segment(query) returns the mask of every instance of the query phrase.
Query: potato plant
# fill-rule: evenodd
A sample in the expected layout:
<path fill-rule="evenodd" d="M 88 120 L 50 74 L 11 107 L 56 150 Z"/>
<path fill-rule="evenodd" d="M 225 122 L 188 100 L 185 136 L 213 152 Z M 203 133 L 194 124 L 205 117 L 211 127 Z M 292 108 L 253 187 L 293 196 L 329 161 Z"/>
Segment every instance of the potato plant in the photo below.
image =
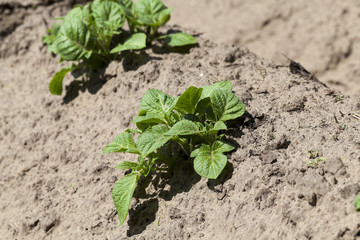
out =
<path fill-rule="evenodd" d="M 60 22 L 55 23 L 52 28 L 48 30 L 49 35 L 43 36 L 42 41 L 48 45 L 48 50 L 53 53 L 60 55 L 62 61 L 78 62 L 62 69 L 55 74 L 49 85 L 49 89 L 52 94 L 58 95 L 62 95 L 62 83 L 64 78 L 67 73 L 81 68 L 85 68 L 89 69 L 89 76 L 95 70 L 104 66 L 110 61 L 116 58 L 117 53 L 127 50 L 138 50 L 144 48 L 154 40 L 162 41 L 171 46 L 182 46 L 196 43 L 196 39 L 192 36 L 184 33 L 176 33 L 163 36 L 157 36 L 157 29 L 169 20 L 172 9 L 168 8 L 159 0 L 141 0 L 135 3 L 130 0 L 119 0 L 115 1 L 107 0 L 96 0 L 85 5 L 76 5 L 65 17 L 59 18 Z M 131 35 L 127 38 L 127 35 L 122 28 L 127 20 L 130 28 Z M 126 40 L 120 42 L 116 39 L 124 39 Z"/>
<path fill-rule="evenodd" d="M 178 144 L 184 156 L 193 160 L 194 169 L 200 176 L 211 179 L 216 179 L 223 170 L 228 161 L 225 153 L 234 150 L 234 146 L 227 142 L 222 131 L 227 129 L 226 121 L 235 119 L 243 115 L 245 111 L 245 105 L 231 92 L 232 86 L 230 82 L 224 81 L 198 88 L 191 86 L 184 93 L 177 97 L 171 96 L 159 90 L 148 90 L 141 100 L 139 114 L 132 122 L 136 124 L 137 129 L 128 129 L 119 135 L 104 149 L 104 153 L 119 152 L 138 154 L 138 162 L 124 161 L 119 163 L 115 168 L 124 169 L 131 169 L 131 173 L 124 176 L 115 183 L 112 194 L 114 202 L 121 225 L 126 218 L 132 197 L 138 181 L 142 175 L 146 176 L 176 167 L 175 158 L 180 155 L 171 151 L 171 144 Z M 139 134 L 135 143 L 133 134 Z"/>
<path fill-rule="evenodd" d="M 149 43 L 154 40 L 158 40 L 163 41 L 167 44 L 171 46 L 182 46 L 192 44 L 196 44 L 196 39 L 192 36 L 188 34 L 184 33 L 177 33 L 169 34 L 161 36 L 157 36 L 157 31 L 159 27 L 163 25 L 170 20 L 170 15 L 174 8 L 169 8 L 164 5 L 161 0 L 140 0 L 134 3 L 132 0 L 112 0 L 118 3 L 122 6 L 126 16 L 131 33 L 145 33 L 147 36 L 147 42 Z"/>

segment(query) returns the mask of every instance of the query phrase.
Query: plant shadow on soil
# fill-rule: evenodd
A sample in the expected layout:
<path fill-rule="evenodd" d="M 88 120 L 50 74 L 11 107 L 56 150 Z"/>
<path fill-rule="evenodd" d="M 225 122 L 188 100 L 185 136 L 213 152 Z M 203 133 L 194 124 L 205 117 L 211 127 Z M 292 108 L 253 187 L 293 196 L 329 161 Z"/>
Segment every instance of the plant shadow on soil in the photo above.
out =
<path fill-rule="evenodd" d="M 105 74 L 105 69 L 107 68 L 103 68 L 98 71 L 94 72 L 91 77 L 84 77 L 80 80 L 76 80 L 72 81 L 69 85 L 65 87 L 66 93 L 63 99 L 62 105 L 63 104 L 67 104 L 74 100 L 74 99 L 78 97 L 80 92 L 84 92 L 87 90 L 92 94 L 96 94 L 109 79 L 116 77 L 116 73 L 115 75 Z M 73 71 L 71 74 L 76 78 L 87 74 L 87 70 L 83 69 L 78 69 L 80 70 Z"/>
<path fill-rule="evenodd" d="M 178 193 L 189 192 L 192 187 L 201 180 L 201 176 L 196 173 L 193 167 L 193 161 L 189 159 L 190 160 L 180 161 L 173 172 L 161 172 L 153 176 L 144 177 L 140 178 L 138 185 L 134 193 L 133 197 L 137 199 L 147 199 L 135 207 L 129 210 L 129 215 L 127 236 L 130 237 L 142 233 L 149 224 L 153 223 L 156 219 L 156 214 L 159 208 L 159 202 L 158 198 L 162 198 L 166 201 L 171 201 Z M 216 192 L 220 192 L 219 187 L 232 178 L 234 167 L 232 163 L 228 161 L 224 169 L 217 179 L 208 179 L 207 184 L 209 189 Z M 240 129 L 239 131 L 239 126 L 248 122 L 248 124 L 254 121 L 254 118 L 247 112 L 240 118 L 232 122 L 231 125 L 233 129 L 229 131 L 230 135 L 244 135 Z M 235 150 L 240 147 L 238 143 L 231 139 L 225 139 L 235 147 Z M 237 129 L 236 134 L 234 134 L 235 128 Z"/>
<path fill-rule="evenodd" d="M 149 185 L 151 181 L 151 177 L 141 179 L 137 188 L 135 191 L 134 196 L 136 199 L 147 198 L 146 200 L 134 208 L 129 210 L 129 218 L 128 223 L 129 229 L 126 236 L 130 237 L 142 233 L 149 224 L 153 223 L 156 219 L 156 214 L 159 208 L 159 202 L 158 197 L 163 199 L 166 201 L 171 201 L 173 197 L 180 193 L 190 191 L 193 185 L 200 181 L 201 177 L 193 170 L 192 161 L 187 161 L 173 175 L 166 173 L 162 173 L 155 177 L 152 183 L 157 191 L 151 194 L 147 194 L 145 190 Z M 207 185 L 210 190 L 217 192 L 216 186 L 224 184 L 227 180 L 231 179 L 233 171 L 233 167 L 232 163 L 228 162 L 225 168 L 217 179 L 208 179 Z M 170 190 L 166 190 L 162 189 L 167 185 L 171 185 Z"/>
<path fill-rule="evenodd" d="M 66 93 L 63 99 L 62 104 L 68 104 L 79 96 L 80 92 L 85 92 L 87 89 L 90 94 L 96 94 L 108 80 L 117 76 L 116 74 L 105 74 L 108 64 L 97 71 L 94 71 L 91 77 L 84 77 L 80 80 L 75 80 L 70 83 L 66 88 Z M 156 60 L 160 60 L 163 58 L 151 56 L 143 50 L 136 52 L 132 51 L 128 51 L 121 54 L 118 61 L 121 63 L 125 72 L 132 71 L 136 71 L 140 67 L 147 64 L 149 61 Z M 180 47 L 174 47 L 160 46 L 152 45 L 151 47 L 153 52 L 156 54 L 167 54 L 171 53 L 188 54 L 191 48 L 198 46 L 199 45 L 195 45 Z M 86 69 L 81 69 L 71 72 L 75 79 L 86 75 L 87 71 Z"/>
<path fill-rule="evenodd" d="M 80 92 L 84 92 L 87 91 L 92 94 L 96 94 L 103 86 L 109 80 L 117 77 L 117 74 L 106 74 L 106 70 L 110 62 L 105 65 L 105 66 L 98 70 L 94 71 L 90 77 L 86 76 L 88 72 L 88 69 L 79 69 L 72 72 L 71 73 L 74 78 L 82 77 L 82 80 L 75 80 L 70 83 L 66 88 L 66 93 L 63 99 L 62 104 L 67 104 L 69 103 L 79 96 Z M 126 71 L 137 70 L 141 66 L 154 59 L 157 60 L 161 60 L 161 58 L 152 57 L 148 55 L 145 51 L 136 52 L 130 52 L 124 53 L 119 57 L 119 61 L 123 60 L 122 61 L 123 66 L 125 73 Z"/>
<path fill-rule="evenodd" d="M 153 44 L 152 49 L 155 54 L 161 54 L 159 55 L 173 53 L 184 54 L 188 54 L 190 53 L 190 49 L 195 48 L 200 46 L 197 44 L 193 44 L 195 45 L 191 45 L 179 47 L 175 47 L 163 46 L 154 45 Z"/>
<path fill-rule="evenodd" d="M 172 173 L 168 172 L 160 172 L 154 176 L 142 177 L 139 182 L 134 194 L 134 198 L 139 199 L 147 199 L 135 208 L 129 210 L 129 219 L 128 221 L 129 229 L 127 233 L 128 237 L 142 233 L 148 225 L 155 221 L 156 214 L 158 210 L 159 202 L 158 198 L 162 198 L 166 201 L 170 201 L 177 193 L 188 192 L 201 178 L 193 169 L 191 161 L 183 161 L 173 171 Z M 150 184 L 153 189 L 147 191 Z"/>
<path fill-rule="evenodd" d="M 193 161 L 188 160 L 181 163 L 181 165 L 174 169 L 174 173 L 167 173 L 163 172 L 158 174 L 154 177 L 149 176 L 141 178 L 135 191 L 134 198 L 139 199 L 146 199 L 146 200 L 134 208 L 129 210 L 129 218 L 128 222 L 129 230 L 126 232 L 128 237 L 142 233 L 146 228 L 150 224 L 156 220 L 156 216 L 159 206 L 159 202 L 158 198 L 162 198 L 166 201 L 171 201 L 177 194 L 190 191 L 193 185 L 200 181 L 201 176 L 197 174 L 193 168 Z M 208 179 L 207 185 L 211 191 L 218 191 L 214 188 L 218 185 L 224 184 L 227 180 L 231 179 L 233 171 L 233 166 L 229 161 L 225 168 L 217 179 Z M 146 189 L 148 188 L 151 183 L 155 191 L 151 193 L 147 193 Z"/>

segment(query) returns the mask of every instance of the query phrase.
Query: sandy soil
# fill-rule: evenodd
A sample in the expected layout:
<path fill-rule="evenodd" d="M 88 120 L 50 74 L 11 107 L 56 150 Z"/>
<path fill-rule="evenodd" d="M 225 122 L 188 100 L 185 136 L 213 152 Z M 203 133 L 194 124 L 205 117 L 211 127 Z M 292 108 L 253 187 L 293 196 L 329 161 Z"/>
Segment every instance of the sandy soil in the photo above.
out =
<path fill-rule="evenodd" d="M 287 59 L 281 55 L 284 54 L 298 62 L 317 75 L 318 78 L 334 88 L 341 90 L 345 94 L 356 94 L 360 92 L 360 28 L 356 27 L 360 25 L 360 2 L 356 0 L 346 1 L 329 0 L 317 1 L 311 1 L 261 0 L 257 1 L 247 0 L 188 0 L 184 1 L 166 0 L 167 5 L 175 7 L 171 22 L 186 27 L 191 27 L 203 33 L 205 37 L 219 43 L 221 42 L 243 44 L 247 46 L 259 56 L 274 60 L 280 63 L 287 63 Z"/>
<path fill-rule="evenodd" d="M 91 81 L 85 81 L 83 76 L 67 76 L 65 80 L 66 90 L 61 98 L 48 93 L 48 83 L 54 73 L 59 69 L 58 58 L 50 55 L 40 40 L 54 17 L 66 13 L 73 1 L 27 1 L 17 4 L 12 1 L 0 1 L 1 24 L 0 33 L 0 239 L 254 239 L 360 239 L 360 216 L 352 204 L 360 189 L 360 121 L 350 115 L 360 112 L 360 95 L 341 96 L 341 92 L 325 86 L 309 77 L 292 74 L 288 66 L 261 58 L 239 43 L 247 42 L 236 33 L 232 37 L 210 31 L 199 38 L 199 45 L 182 54 L 158 47 L 124 55 L 122 61 L 112 63 Z M 111 197 L 112 184 L 125 173 L 114 168 L 119 161 L 133 157 L 121 154 L 102 154 L 103 147 L 123 130 L 133 125 L 128 123 L 136 116 L 140 99 L 149 88 L 156 88 L 173 95 L 179 95 L 190 85 L 199 86 L 227 79 L 234 84 L 234 93 L 247 105 L 247 113 L 232 124 L 227 132 L 230 141 L 239 146 L 229 157 L 229 164 L 218 180 L 203 179 L 194 173 L 191 161 L 184 161 L 173 176 L 163 175 L 161 179 L 154 179 L 157 184 L 146 186 L 150 179 L 143 179 L 136 190 L 128 218 L 120 228 Z M 314 168 L 307 165 L 311 149 L 327 160 Z M 189 13 L 189 20 L 176 14 L 183 8 L 175 6 L 173 22 L 186 27 L 194 16 Z M 275 37 L 282 34 L 280 26 L 266 42 L 267 31 L 263 29 L 262 42 L 276 45 Z M 339 66 L 355 61 L 357 43 L 353 41 L 352 53 Z M 308 67 L 309 65 L 296 54 L 298 47 L 293 47 L 294 53 L 281 51 Z M 288 21 L 303 21 L 296 10 L 292 10 Z M 219 42 L 231 39 L 238 42 L 234 46 L 216 43 L 208 38 Z M 229 16 L 244 7 L 236 4 L 229 9 Z M 209 1 L 209 12 L 216 8 L 216 1 Z M 349 7 L 349 14 L 357 9 L 355 4 Z M 265 2 L 258 2 L 266 9 L 271 13 Z M 194 32 L 207 31 L 199 26 Z M 270 54 L 276 54 L 273 48 L 268 46 Z M 255 41 L 248 41 L 250 46 L 256 46 Z M 207 19 L 206 11 L 202 10 L 203 18 Z M 317 45 L 320 51 L 325 54 L 326 50 Z M 318 30 L 325 31 L 321 24 Z M 311 53 L 310 46 L 305 52 Z M 275 22 L 284 20 L 280 17 Z"/>

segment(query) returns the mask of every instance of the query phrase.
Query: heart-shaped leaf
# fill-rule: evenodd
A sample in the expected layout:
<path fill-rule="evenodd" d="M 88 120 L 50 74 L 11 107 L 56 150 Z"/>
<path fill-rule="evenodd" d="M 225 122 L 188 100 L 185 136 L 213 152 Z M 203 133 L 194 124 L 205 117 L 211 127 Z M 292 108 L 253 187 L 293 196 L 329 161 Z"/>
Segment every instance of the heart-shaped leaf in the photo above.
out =
<path fill-rule="evenodd" d="M 193 114 L 195 111 L 196 107 L 201 95 L 202 91 L 202 89 L 201 88 L 197 88 L 193 86 L 190 86 L 177 100 L 175 105 L 175 109 L 180 112 L 184 114 Z"/>
<path fill-rule="evenodd" d="M 173 9 L 172 8 L 168 8 L 163 4 L 161 0 L 139 0 L 139 1 L 133 4 L 131 20 L 138 24 L 148 26 L 156 27 L 160 26 L 164 24 L 170 19 L 170 15 Z"/>
<path fill-rule="evenodd" d="M 124 133 L 119 134 L 112 142 L 107 145 L 103 151 L 104 153 L 119 152 L 124 152 L 135 153 L 139 154 L 139 152 L 136 147 L 136 145 L 134 141 L 131 133 L 127 132 L 122 132 Z"/>
<path fill-rule="evenodd" d="M 126 50 L 138 50 L 146 47 L 146 35 L 143 33 L 138 33 L 134 34 L 129 38 L 122 44 L 120 44 L 116 47 L 113 49 L 112 49 L 110 53 L 115 53 L 120 52 Z"/>
<path fill-rule="evenodd" d="M 88 47 L 90 38 L 90 32 L 88 31 L 87 26 L 83 23 L 81 19 L 77 18 L 66 18 L 58 33 L 57 38 L 55 42 L 56 49 L 58 53 L 64 60 L 71 61 L 80 60 L 84 56 L 88 58 L 91 56 L 92 52 Z"/>
<path fill-rule="evenodd" d="M 211 147 L 208 145 L 203 144 L 201 147 L 195 150 L 191 153 L 191 157 L 195 157 L 194 162 L 194 168 L 197 173 L 201 176 L 211 179 L 216 179 L 220 174 L 226 165 L 227 161 L 227 157 L 218 149 Z M 217 147 L 216 145 L 213 147 Z"/>
<path fill-rule="evenodd" d="M 216 89 L 221 89 L 230 91 L 232 90 L 232 86 L 231 82 L 227 81 L 220 81 L 222 82 L 218 82 L 211 85 L 206 85 L 202 87 L 203 91 L 202 90 L 201 100 L 211 96 L 213 91 Z"/>
<path fill-rule="evenodd" d="M 146 92 L 141 100 L 140 105 L 140 111 L 139 115 L 143 115 L 149 112 L 164 114 L 166 113 L 173 108 L 174 99 L 175 98 L 171 96 L 166 94 L 159 90 L 155 90 L 151 89 Z"/>
<path fill-rule="evenodd" d="M 190 135 L 202 132 L 201 131 L 196 123 L 185 119 L 182 120 L 174 124 L 170 130 L 165 134 L 169 136 Z"/>
<path fill-rule="evenodd" d="M 221 121 L 225 121 L 238 118 L 239 117 L 243 115 L 245 111 L 245 105 L 242 103 L 240 101 L 234 94 L 227 90 L 219 89 L 214 89 L 210 97 L 213 110 L 214 113 L 217 119 Z"/>
<path fill-rule="evenodd" d="M 191 35 L 184 33 L 175 33 L 173 34 L 169 34 L 161 37 L 160 39 L 163 39 L 167 45 L 168 44 L 170 46 L 174 46 L 174 47 L 178 46 L 182 46 L 196 44 L 197 42 L 196 38 Z"/>
<path fill-rule="evenodd" d="M 92 5 L 92 9 L 93 15 L 95 19 L 96 26 L 99 32 L 104 35 L 108 36 L 112 36 L 114 34 L 120 33 L 119 29 L 124 25 L 125 21 L 125 15 L 120 5 L 114 2 L 108 1 L 101 1 L 103 2 L 98 2 Z"/>
<path fill-rule="evenodd" d="M 136 144 L 137 148 L 143 157 L 145 157 L 159 148 L 164 145 L 167 141 L 171 139 L 172 136 L 165 135 L 165 133 L 170 129 L 166 126 L 162 125 L 156 125 L 151 128 L 146 130 L 138 137 L 137 142 Z"/>

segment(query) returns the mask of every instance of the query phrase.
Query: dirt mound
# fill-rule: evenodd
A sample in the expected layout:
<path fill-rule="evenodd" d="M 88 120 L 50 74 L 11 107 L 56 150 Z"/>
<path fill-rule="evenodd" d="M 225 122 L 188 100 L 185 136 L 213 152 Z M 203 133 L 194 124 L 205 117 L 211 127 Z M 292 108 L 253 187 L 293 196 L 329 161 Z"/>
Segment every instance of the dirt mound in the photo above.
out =
<path fill-rule="evenodd" d="M 360 76 L 359 72 L 360 44 L 358 40 L 360 36 L 360 29 L 355 27 L 360 24 L 360 3 L 356 0 L 347 1 L 325 0 L 320 2 L 308 1 L 260 0 L 255 2 L 250 0 L 225 0 L 221 1 L 207 0 L 190 0 L 186 1 L 166 0 L 167 5 L 176 7 L 171 21 L 184 27 L 191 27 L 203 33 L 205 37 L 219 43 L 221 42 L 243 44 L 260 56 L 283 63 L 287 63 L 286 58 L 282 57 L 282 53 L 299 62 L 312 72 L 315 72 L 318 78 L 334 88 L 341 90 L 345 94 L 358 94 L 360 90 Z"/>
<path fill-rule="evenodd" d="M 49 23 L 54 16 L 68 10 L 65 2 L 26 10 L 22 23 L 6 35 L 1 45 L 0 93 L 0 237 L 6 239 L 358 239 L 360 235 L 360 216 L 352 204 L 360 189 L 360 121 L 350 114 L 360 114 L 359 96 L 347 97 L 309 77 L 292 74 L 289 68 L 258 57 L 245 47 L 217 44 L 199 37 L 199 46 L 190 49 L 187 54 L 156 47 L 139 52 L 125 54 L 120 62 L 113 62 L 90 81 L 85 81 L 84 76 L 67 76 L 65 80 L 66 90 L 63 98 L 50 95 L 47 85 L 55 71 L 59 69 L 58 59 L 51 56 L 40 40 L 47 27 L 43 20 Z M 229 155 L 229 165 L 217 181 L 200 178 L 194 171 L 190 161 L 184 161 L 173 176 L 164 175 L 162 179 L 147 187 L 148 179 L 144 178 L 137 187 L 128 218 L 120 228 L 111 196 L 112 186 L 125 172 L 113 168 L 121 160 L 132 159 L 131 155 L 103 154 L 102 149 L 119 133 L 133 125 L 128 123 L 136 116 L 141 97 L 151 87 L 173 95 L 181 94 L 189 85 L 200 86 L 223 80 L 232 81 L 234 92 L 247 107 L 247 113 L 229 126 L 227 133 L 230 141 L 239 147 Z M 327 159 L 311 167 L 307 164 L 310 160 L 314 162 L 320 158 Z"/>

